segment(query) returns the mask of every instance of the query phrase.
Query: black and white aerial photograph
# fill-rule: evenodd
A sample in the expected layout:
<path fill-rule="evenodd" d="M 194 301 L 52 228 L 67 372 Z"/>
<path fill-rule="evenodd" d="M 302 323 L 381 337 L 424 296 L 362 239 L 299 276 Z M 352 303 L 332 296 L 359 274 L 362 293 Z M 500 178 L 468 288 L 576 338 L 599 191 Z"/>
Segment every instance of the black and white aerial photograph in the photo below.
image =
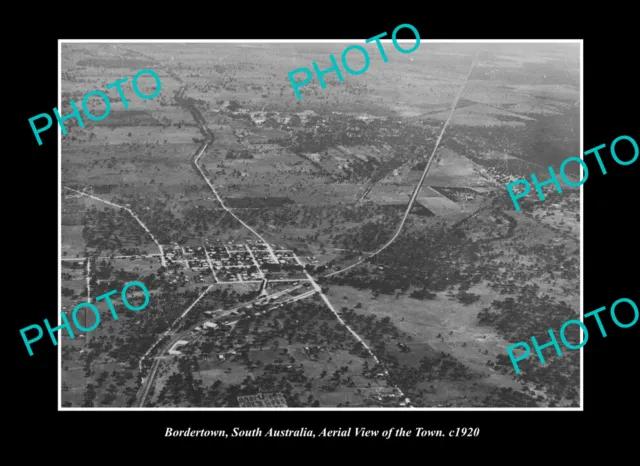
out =
<path fill-rule="evenodd" d="M 418 49 L 403 54 L 391 40 L 381 40 L 386 62 L 375 43 L 363 41 L 61 41 L 60 110 L 65 115 L 91 91 L 100 90 L 109 97 L 110 108 L 95 94 L 86 104 L 93 115 L 107 114 L 102 120 L 65 120 L 66 132 L 61 138 L 60 235 L 60 311 L 72 322 L 72 310 L 82 302 L 99 309 L 100 321 L 91 331 L 59 332 L 59 405 L 62 410 L 204 410 L 208 409 L 409 410 L 432 409 L 581 410 L 581 351 L 545 349 L 542 365 L 530 340 L 534 335 L 541 345 L 550 341 L 549 330 L 581 316 L 581 188 L 544 186 L 541 202 L 531 178 L 546 182 L 566 158 L 581 156 L 581 41 L 420 41 Z M 132 79 L 142 69 L 159 75 L 161 91 L 152 98 L 139 98 Z M 505 185 L 524 178 L 532 187 L 517 209 Z M 506 348 L 527 341 L 532 351 L 516 372 Z M 341 59 L 344 49 L 356 43 L 367 49 L 369 66 L 359 51 L 348 52 L 348 66 L 362 74 L 347 73 Z M 124 301 L 120 292 L 130 282 L 140 282 L 149 292 L 148 304 L 140 312 L 129 309 L 146 301 L 139 288 L 131 287 Z M 97 318 L 87 305 L 76 315 L 82 328 L 92 328 Z M 153 95 L 157 82 L 147 73 L 136 84 L 143 95 Z M 572 345 L 580 341 L 579 327 L 573 324 L 565 333 Z M 327 71 L 334 55 L 339 68 L 318 76 L 312 63 Z M 580 178 L 578 163 L 567 165 L 567 175 Z M 288 74 L 304 67 L 311 72 L 294 74 L 299 98 Z M 398 42 L 407 51 L 415 40 Z M 106 86 L 122 79 L 121 90 Z"/>

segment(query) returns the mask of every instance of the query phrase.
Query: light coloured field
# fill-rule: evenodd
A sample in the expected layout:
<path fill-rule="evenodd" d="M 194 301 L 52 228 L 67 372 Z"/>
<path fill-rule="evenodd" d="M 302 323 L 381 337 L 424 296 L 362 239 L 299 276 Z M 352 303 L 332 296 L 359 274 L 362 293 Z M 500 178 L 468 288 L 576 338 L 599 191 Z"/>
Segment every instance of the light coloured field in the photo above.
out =
<path fill-rule="evenodd" d="M 65 252 L 68 257 L 77 257 L 82 255 L 85 247 L 85 242 L 82 236 L 82 231 L 84 227 L 82 225 L 72 226 L 63 225 L 61 229 L 62 240 L 62 244 L 61 248 L 63 256 Z"/>
<path fill-rule="evenodd" d="M 464 157 L 449 149 L 441 148 L 436 153 L 435 158 L 441 160 L 433 162 L 425 183 L 426 185 L 441 186 L 458 186 L 462 187 L 469 186 L 487 186 L 486 179 L 480 175 L 476 164 Z"/>
<path fill-rule="evenodd" d="M 463 97 L 470 100 L 491 105 L 501 105 L 527 103 L 531 101 L 531 97 L 525 93 L 512 86 L 501 85 L 498 83 L 487 80 L 470 80 L 465 88 Z"/>
<path fill-rule="evenodd" d="M 435 198 L 417 198 L 417 202 L 418 202 L 424 206 L 429 210 L 435 214 L 439 216 L 444 216 L 451 213 L 456 213 L 461 211 L 461 207 L 452 201 L 448 199 L 442 198 Z"/>
<path fill-rule="evenodd" d="M 434 300 L 421 301 L 406 297 L 395 299 L 393 295 L 379 295 L 375 300 L 369 292 L 342 286 L 331 286 L 328 295 L 334 306 L 342 306 L 342 302 L 351 304 L 357 302 L 363 302 L 361 313 L 370 313 L 380 318 L 389 316 L 398 328 L 412 337 L 414 343 L 426 343 L 437 351 L 449 353 L 464 364 L 484 375 L 486 381 L 515 388 L 521 385 L 510 378 L 497 373 L 485 365 L 489 361 L 494 361 L 496 356 L 504 353 L 504 348 L 511 344 L 501 338 L 490 328 L 477 325 L 477 312 L 495 299 L 495 293 L 482 286 L 474 287 L 468 291 L 481 295 L 481 300 L 468 306 L 449 300 L 444 293 L 437 293 L 438 297 Z M 437 338 L 440 333 L 444 339 Z"/>
<path fill-rule="evenodd" d="M 129 203 L 157 235 L 169 231 L 162 243 L 177 238 L 186 244 L 198 244 L 206 235 L 218 238 L 254 238 L 252 234 L 221 211 L 220 204 L 191 162 L 202 137 L 189 112 L 173 103 L 173 94 L 183 85 L 163 68 L 168 65 L 187 85 L 187 96 L 194 99 L 216 137 L 199 162 L 210 181 L 227 201 L 246 208 L 246 196 L 268 205 L 270 198 L 291 198 L 296 204 L 255 209 L 234 208 L 234 212 L 268 239 L 298 248 L 302 256 L 314 255 L 322 262 L 343 256 L 332 247 L 349 241 L 349 229 L 382 219 L 389 232 L 394 229 L 422 172 L 414 166 L 430 155 L 439 125 L 443 122 L 477 51 L 476 44 L 425 44 L 416 53 L 404 56 L 385 43 L 390 62 L 382 62 L 374 44 L 366 46 L 371 53 L 371 68 L 362 76 L 346 75 L 342 83 L 332 74 L 326 75 L 327 89 L 320 88 L 317 79 L 301 88 L 304 100 L 296 100 L 286 72 L 317 62 L 321 68 L 329 67 L 328 53 L 339 57 L 347 44 L 246 44 L 174 44 L 72 45 L 63 51 L 64 93 L 77 101 L 83 94 L 145 67 L 158 70 L 164 87 L 160 96 L 147 102 L 135 97 L 129 83 L 125 88 L 131 107 L 125 111 L 113 92 L 113 112 L 103 124 L 90 122 L 85 129 L 74 127 L 63 141 L 63 184 L 114 186 L 113 192 L 97 196 Z M 568 108 L 579 94 L 573 86 L 530 84 L 544 81 L 542 74 L 557 56 L 550 52 L 526 61 L 506 49 L 482 56 L 451 122 L 456 144 L 445 137 L 419 198 L 439 213 L 458 210 L 461 205 L 445 200 L 428 186 L 488 186 L 477 166 L 464 156 L 464 147 L 510 152 L 511 147 L 497 147 L 488 135 L 493 131 L 500 137 L 523 127 L 522 121 L 501 121 L 506 118 L 540 119 Z M 413 337 L 416 353 L 428 347 L 449 353 L 482 375 L 490 385 L 522 387 L 484 365 L 504 352 L 505 343 L 492 330 L 474 324 L 479 309 L 490 304 L 496 294 L 481 284 L 469 290 L 481 295 L 481 301 L 465 307 L 440 292 L 436 300 L 424 301 L 381 295 L 374 299 L 369 293 L 342 287 L 330 287 L 330 300 L 349 306 L 363 301 L 362 311 L 389 317 Z M 415 117 L 400 124 L 417 125 L 426 116 L 432 120 L 424 135 L 411 134 L 399 145 L 371 147 L 366 137 L 353 146 L 339 138 L 322 147 L 301 145 L 299 150 L 322 166 L 267 141 L 292 137 L 299 128 L 271 129 L 261 125 L 271 112 L 285 111 L 275 118 L 282 123 L 294 112 L 304 120 L 305 111 L 323 114 L 316 131 L 324 138 L 322 125 L 347 120 L 325 118 L 330 111 L 369 118 L 385 116 Z M 380 173 L 358 173 L 358 182 L 338 182 L 329 175 L 341 175 L 348 164 L 372 158 L 382 162 L 401 156 L 406 162 L 374 185 L 366 200 L 396 206 L 382 209 L 365 202 L 350 212 L 343 204 L 354 203 Z M 234 363 L 205 360 L 195 379 L 241 383 L 248 374 Z M 442 380 L 423 384 L 437 402 L 474 392 L 474 387 Z M 360 401 L 352 388 L 322 394 L 316 380 L 311 391 L 323 405 Z M 84 255 L 81 225 L 63 228 L 64 251 L 71 255 Z M 113 260 L 113 267 L 145 275 L 156 272 L 159 262 L 157 258 L 141 261 Z M 474 239 L 489 239 L 507 232 L 508 223 L 497 224 L 498 217 L 477 223 Z M 555 283 L 546 287 L 547 275 L 532 278 L 544 292 L 568 294 L 572 304 L 578 298 L 561 290 L 571 287 L 568 279 L 554 276 Z M 290 347 L 306 372 L 317 377 L 329 361 L 310 361 L 295 344 Z M 571 220 L 560 226 L 562 215 L 553 212 L 543 222 L 575 235 L 578 222 Z M 532 267 L 536 258 L 505 249 L 503 260 Z M 436 220 L 410 215 L 404 233 L 413 233 Z M 107 325 L 94 336 L 111 338 L 129 333 Z M 254 159 L 226 159 L 229 150 L 247 150 Z M 152 400 L 164 385 L 170 365 L 164 363 Z M 146 339 L 163 323 L 154 321 L 129 330 L 147 330 Z M 256 290 L 260 284 L 225 286 L 229 290 Z M 553 245 L 550 238 L 532 238 L 528 245 Z M 79 274 L 72 283 L 80 294 L 86 285 Z M 94 370 L 111 362 L 104 354 L 94 362 Z M 524 239 L 528 224 L 516 228 L 516 240 Z M 354 51 L 348 62 L 355 68 L 362 64 Z M 103 209 L 104 204 L 84 198 L 81 203 Z M 157 254 L 157 246 L 150 241 L 141 248 Z M 276 357 L 265 350 L 258 356 L 268 362 Z M 105 395 L 110 379 L 99 389 L 98 401 Z M 331 355 L 347 365 L 350 355 Z M 229 114 L 231 99 L 242 108 Z M 469 126 L 470 140 L 456 125 Z M 169 309 L 160 308 L 154 315 L 160 320 Z M 192 283 L 175 293 L 203 287 Z M 415 363 L 415 354 L 409 354 L 403 362 Z M 528 234 L 541 236 L 541 231 L 531 227 Z M 368 225 L 374 238 L 379 226 Z M 91 104 L 96 114 L 101 112 L 100 104 Z M 185 275 L 194 279 L 197 273 L 186 270 Z M 128 51 L 133 48 L 148 58 Z M 529 72 L 532 63 L 541 67 Z"/>
<path fill-rule="evenodd" d="M 367 199 L 379 205 L 393 205 L 400 204 L 407 205 L 410 199 L 414 186 L 411 186 L 408 181 L 406 185 L 376 184 L 371 190 L 367 196 Z"/>
<path fill-rule="evenodd" d="M 86 387 L 90 380 L 85 376 L 85 372 L 81 365 L 74 361 L 69 361 L 67 362 L 63 362 L 62 389 L 61 399 L 62 403 L 69 402 L 74 406 L 81 406 L 84 400 Z M 62 344 L 71 346 L 74 345 L 74 340 L 70 340 L 65 342 Z"/>

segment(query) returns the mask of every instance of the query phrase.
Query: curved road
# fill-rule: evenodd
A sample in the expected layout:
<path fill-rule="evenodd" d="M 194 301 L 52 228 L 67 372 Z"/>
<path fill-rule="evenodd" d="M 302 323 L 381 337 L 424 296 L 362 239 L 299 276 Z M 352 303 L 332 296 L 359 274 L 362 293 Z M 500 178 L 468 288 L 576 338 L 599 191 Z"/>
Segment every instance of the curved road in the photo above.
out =
<path fill-rule="evenodd" d="M 213 140 L 213 134 L 206 126 L 206 121 L 192 102 L 180 101 L 185 99 L 186 84 L 178 91 L 177 98 L 178 103 L 189 109 L 206 139 L 202 147 L 196 154 L 194 158 L 194 165 L 214 194 L 222 207 L 227 212 L 263 242 L 273 259 L 277 262 L 276 255 L 271 246 L 262 236 L 233 213 L 226 205 L 214 187 L 205 175 L 198 163 L 208 146 Z M 306 276 L 315 290 L 337 318 L 349 331 L 367 350 L 378 364 L 380 362 L 373 352 L 360 336 L 344 322 L 314 279 L 305 271 Z M 450 114 L 445 124 L 426 168 L 410 202 L 400 226 L 391 241 L 366 259 L 380 252 L 394 241 L 399 234 L 425 178 L 429 167 L 444 131 L 451 118 Z M 141 396 L 139 406 L 143 405 L 150 389 L 151 384 L 159 366 L 159 359 L 155 359 L 153 368 L 139 392 Z M 170 330 L 168 329 L 155 343 L 140 361 L 140 367 L 145 358 Z M 173 323 L 170 328 L 189 311 L 208 290 L 208 287 L 198 298 L 183 314 L 180 318 Z M 182 84 L 181 80 L 164 65 L 165 70 Z M 406 397 L 398 386 L 393 386 L 402 397 Z M 461 90 L 455 100 L 452 109 L 451 114 L 462 92 Z M 473 68 L 473 63 L 463 85 L 463 89 Z M 161 354 L 162 355 L 171 346 L 165 346 Z M 346 270 L 356 265 L 356 264 L 333 274 Z M 384 373 L 388 376 L 388 371 L 384 368 Z M 127 209 L 136 218 L 131 211 Z"/>

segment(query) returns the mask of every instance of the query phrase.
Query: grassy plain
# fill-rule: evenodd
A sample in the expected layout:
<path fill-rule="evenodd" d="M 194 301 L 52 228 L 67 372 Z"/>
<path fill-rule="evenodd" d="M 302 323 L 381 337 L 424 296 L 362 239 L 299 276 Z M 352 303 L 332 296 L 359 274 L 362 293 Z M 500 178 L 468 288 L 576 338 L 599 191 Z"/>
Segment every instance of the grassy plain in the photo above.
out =
<path fill-rule="evenodd" d="M 515 337 L 526 339 L 549 321 L 579 310 L 579 216 L 574 192 L 514 212 L 503 185 L 514 177 L 526 177 L 541 166 L 556 165 L 579 149 L 578 46 L 545 44 L 484 44 L 482 51 L 473 44 L 424 44 L 410 56 L 397 53 L 385 43 L 390 62 L 384 63 L 376 52 L 371 53 L 371 68 L 362 76 L 346 75 L 341 83 L 334 74 L 326 75 L 326 90 L 316 80 L 301 88 L 303 100 L 295 99 L 286 73 L 315 61 L 322 68 L 329 66 L 328 54 L 340 55 L 345 44 L 62 44 L 62 111 L 90 91 L 129 76 L 123 88 L 130 108 L 124 109 L 114 91 L 111 112 L 102 122 L 87 121 L 86 128 L 68 125 L 69 134 L 62 139 L 62 184 L 79 190 L 91 186 L 95 196 L 131 209 L 162 244 L 200 245 L 206 239 L 247 241 L 257 238 L 224 210 L 193 161 L 205 139 L 189 109 L 175 97 L 183 90 L 215 136 L 198 162 L 205 176 L 232 211 L 269 241 L 295 250 L 317 278 L 374 250 L 390 239 L 402 218 L 406 206 L 477 51 L 478 60 L 402 233 L 386 254 L 353 270 L 342 283 L 324 283 L 333 306 L 353 308 L 358 315 L 388 319 L 402 334 L 392 343 L 388 336 L 368 332 L 374 345 L 384 343 L 395 382 L 413 394 L 416 405 L 528 406 L 576 402 L 574 368 L 561 361 L 556 370 L 535 371 L 541 381 L 515 380 L 499 360 Z M 149 402 L 156 406 L 234 405 L 236 394 L 252 395 L 259 385 L 288 392 L 288 402 L 306 406 L 370 403 L 376 385 L 389 385 L 363 374 L 362 360 L 327 339 L 331 349 L 311 357 L 304 348 L 311 336 L 299 335 L 290 342 L 278 337 L 287 322 L 293 328 L 304 324 L 268 314 L 259 319 L 275 331 L 263 337 L 287 349 L 299 369 L 290 374 L 280 368 L 278 350 L 247 348 L 246 355 L 218 358 L 220 351 L 198 350 L 184 357 L 164 356 Z M 77 339 L 63 343 L 77 349 L 63 359 L 63 381 L 70 386 L 62 400 L 75 406 L 131 406 L 140 385 L 137 365 L 142 355 L 213 280 L 194 284 L 197 274 L 185 268 L 186 284 L 169 282 L 158 258 L 107 260 L 111 267 L 102 282 L 95 281 L 93 296 L 107 285 L 120 286 L 131 276 L 149 284 L 155 301 L 153 307 L 117 322 L 104 322 L 84 343 Z M 133 250 L 157 255 L 158 247 L 130 214 L 87 197 L 66 198 L 63 192 L 62 250 L 69 257 L 118 255 Z M 205 297 L 183 330 L 188 332 L 199 322 L 205 309 L 231 309 L 260 285 L 215 285 L 211 301 Z M 151 100 L 140 100 L 131 89 L 131 78 L 140 68 L 158 71 L 162 81 L 162 94 Z M 226 350 L 251 342 L 263 332 L 251 320 L 247 335 L 234 324 L 224 334 Z M 87 299 L 83 272 L 76 269 L 62 285 L 74 291 L 62 304 L 71 307 L 75 298 Z M 301 382 L 289 388 L 277 383 L 262 372 L 268 363 Z M 347 365 L 350 382 L 341 374 L 330 387 L 319 380 L 322 371 L 338 372 Z M 500 299 L 514 298 L 524 310 L 518 317 Z M 416 299 L 410 295 L 423 289 L 435 294 L 433 299 Z M 103 113 L 96 97 L 89 106 L 94 114 Z M 301 316 L 301 308 L 291 305 L 283 312 Z M 143 91 L 151 92 L 152 79 L 143 80 Z M 569 389 L 557 381 L 572 378 Z M 510 322 L 519 322 L 525 337 Z"/>

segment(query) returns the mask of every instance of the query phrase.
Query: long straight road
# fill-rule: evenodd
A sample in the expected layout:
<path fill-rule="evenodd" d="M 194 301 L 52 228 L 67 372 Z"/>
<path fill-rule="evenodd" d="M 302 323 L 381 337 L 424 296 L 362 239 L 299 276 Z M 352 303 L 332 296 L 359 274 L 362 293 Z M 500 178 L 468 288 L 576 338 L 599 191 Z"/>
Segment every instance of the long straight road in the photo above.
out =
<path fill-rule="evenodd" d="M 167 350 L 173 346 L 178 341 L 192 330 L 186 330 L 175 335 L 168 341 L 164 343 L 162 349 L 155 358 L 147 377 L 142 380 L 142 385 L 138 392 L 136 403 L 139 407 L 143 407 L 154 380 L 161 361 Z M 142 369 L 142 365 L 144 360 L 151 352 L 163 339 L 171 334 L 174 326 L 189 313 L 200 300 L 214 285 L 210 285 L 169 327 L 156 341 L 140 360 L 139 365 L 140 372 Z M 316 293 L 315 289 L 310 291 L 276 304 L 276 305 L 285 304 L 307 298 Z M 248 305 L 264 299 L 266 297 L 262 296 L 249 302 L 241 304 L 235 308 L 223 311 L 223 315 L 227 315 Z M 267 299 L 272 298 L 277 298 L 300 287 L 299 285 L 293 288 L 277 292 L 271 295 L 266 296 Z"/>
<path fill-rule="evenodd" d="M 343 320 L 322 290 L 321 288 L 309 274 L 306 270 L 305 272 L 307 278 L 315 289 L 319 294 L 321 298 L 332 312 L 341 324 L 346 327 L 349 332 L 354 336 L 357 341 L 361 343 L 377 364 L 381 364 L 379 360 L 372 350 L 360 336 Z M 395 386 L 394 388 L 398 391 L 401 397 L 406 397 L 399 387 Z M 296 255 L 294 254 L 295 259 L 299 265 L 304 266 Z M 385 376 L 389 376 L 388 370 L 384 369 Z"/>
<path fill-rule="evenodd" d="M 256 236 L 264 243 L 273 260 L 277 263 L 278 261 L 274 251 L 270 244 L 256 231 L 238 217 L 227 207 L 222 198 L 206 176 L 198 163 L 209 144 L 208 140 L 194 158 L 194 165 L 197 169 L 216 197 L 221 206 L 231 215 Z M 305 271 L 307 278 L 314 288 L 319 294 L 324 302 L 334 314 L 341 324 L 345 326 L 349 331 L 364 347 L 379 365 L 380 361 L 370 348 L 359 335 L 344 322 L 321 288 L 309 274 Z M 435 154 L 436 149 L 444 132 L 444 127 L 442 132 L 421 180 L 411 201 L 401 225 L 393 239 L 397 237 L 411 208 L 417 194 L 423 182 L 431 160 Z M 210 133 L 206 127 L 205 122 L 195 117 L 197 123 L 203 133 Z M 460 91 L 454 103 L 453 107 L 454 109 L 462 91 Z M 299 265 L 304 266 L 295 254 L 294 256 Z M 396 386 L 396 390 L 404 397 L 402 391 Z M 385 368 L 384 372 L 388 377 L 388 372 Z M 445 122 L 445 128 L 450 118 Z M 467 79 L 471 72 L 470 69 Z M 376 254 L 381 252 L 377 250 Z"/>
<path fill-rule="evenodd" d="M 450 121 L 459 100 L 465 88 L 469 78 L 475 66 L 477 58 L 477 53 L 464 80 L 459 91 L 454 100 L 449 115 L 442 128 L 420 179 L 414 190 L 404 215 L 393 237 L 383 246 L 369 256 L 349 266 L 342 269 L 323 276 L 328 277 L 341 273 L 359 265 L 377 255 L 391 245 L 400 234 L 417 197 L 427 176 L 430 167 L 445 131 Z"/>
<path fill-rule="evenodd" d="M 161 245 L 154 236 L 151 232 L 146 226 L 135 214 L 132 210 L 124 206 L 119 205 L 90 194 L 83 192 L 67 187 L 62 186 L 66 189 L 91 198 L 99 201 L 116 208 L 123 209 L 129 213 L 141 226 L 150 236 L 155 243 L 158 247 L 160 251 L 160 257 L 163 268 L 167 266 L 165 258 L 163 249 Z"/>
<path fill-rule="evenodd" d="M 213 285 L 208 286 L 188 308 L 177 318 L 172 323 L 168 328 L 156 341 L 142 357 L 139 363 L 139 369 L 142 373 L 142 366 L 143 362 L 151 352 L 162 340 L 164 338 L 170 334 L 174 326 L 189 313 L 202 298 L 212 287 Z M 143 379 L 141 388 L 138 393 L 139 397 L 137 401 L 138 406 L 143 406 L 155 376 L 157 370 L 159 366 L 159 358 L 167 351 L 167 346 L 165 346 L 158 357 L 154 361 L 148 377 Z"/>
<path fill-rule="evenodd" d="M 225 211 L 226 211 L 262 241 L 266 247 L 273 260 L 277 263 L 278 261 L 274 251 L 270 244 L 256 231 L 248 225 L 231 211 L 226 205 L 221 197 L 215 188 L 210 182 L 202 170 L 198 163 L 209 143 L 207 141 L 196 156 L 194 160 L 194 164 L 201 175 L 216 197 L 216 198 Z"/>
<path fill-rule="evenodd" d="M 227 207 L 222 198 L 206 176 L 202 169 L 198 163 L 208 146 L 213 140 L 213 134 L 206 126 L 206 121 L 192 103 L 181 102 L 186 99 L 185 94 L 186 85 L 180 89 L 178 100 L 180 104 L 187 107 L 193 115 L 200 130 L 205 136 L 206 140 L 202 147 L 196 154 L 193 161 L 195 167 L 212 191 L 220 204 L 223 208 L 227 212 L 262 241 L 274 261 L 278 263 L 277 258 L 273 249 L 266 239 L 237 216 Z M 343 321 L 320 287 L 310 275 L 305 271 L 307 278 L 312 285 L 315 291 L 319 293 L 322 299 L 339 320 L 369 352 L 377 363 L 379 363 L 378 359 L 361 337 Z M 401 224 L 396 234 L 392 240 L 380 250 L 375 253 L 376 254 L 389 245 L 399 234 L 422 184 L 441 138 L 444 131 L 444 127 L 442 132 L 427 166 L 411 200 Z M 152 378 L 148 380 L 140 407 L 144 403 Z M 395 389 L 404 397 L 404 393 L 395 385 Z M 461 90 L 454 103 L 453 109 L 456 105 L 462 90 Z M 173 76 L 168 67 L 163 65 L 163 68 Z M 155 365 L 153 373 L 155 375 L 158 365 Z M 465 85 L 471 72 L 471 69 L 465 80 Z M 302 265 L 298 258 L 294 255 L 298 263 Z M 388 372 L 385 368 L 384 373 L 388 376 Z M 450 115 L 445 125 L 447 125 L 451 116 Z"/>
<path fill-rule="evenodd" d="M 162 254 L 139 254 L 137 255 L 132 255 L 110 256 L 99 256 L 94 258 L 99 261 L 100 259 L 107 260 L 115 259 L 130 258 L 137 258 L 158 257 Z M 62 257 L 60 261 L 83 261 L 87 259 L 87 257 Z"/>

